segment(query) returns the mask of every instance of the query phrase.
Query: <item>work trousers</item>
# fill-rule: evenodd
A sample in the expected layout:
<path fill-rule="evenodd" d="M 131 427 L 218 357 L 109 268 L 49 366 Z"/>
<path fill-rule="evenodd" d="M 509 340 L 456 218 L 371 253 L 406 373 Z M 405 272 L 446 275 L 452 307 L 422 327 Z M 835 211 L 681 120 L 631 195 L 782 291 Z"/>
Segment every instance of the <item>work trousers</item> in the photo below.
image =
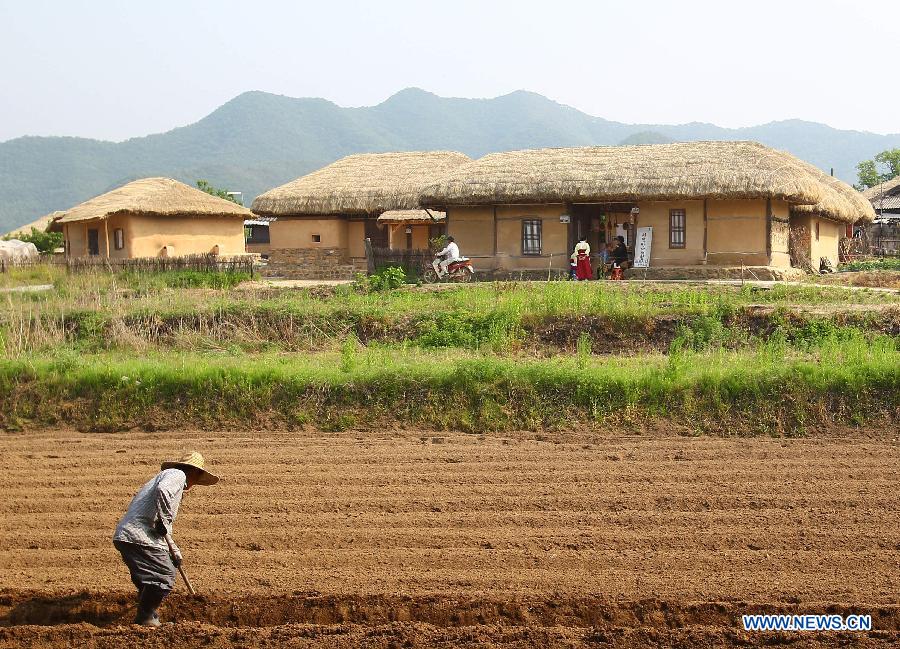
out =
<path fill-rule="evenodd" d="M 139 592 L 146 586 L 153 586 L 167 593 L 173 589 L 176 581 L 176 568 L 169 553 L 165 550 L 157 547 L 140 545 L 117 540 L 113 542 L 129 570 L 132 582 Z"/>

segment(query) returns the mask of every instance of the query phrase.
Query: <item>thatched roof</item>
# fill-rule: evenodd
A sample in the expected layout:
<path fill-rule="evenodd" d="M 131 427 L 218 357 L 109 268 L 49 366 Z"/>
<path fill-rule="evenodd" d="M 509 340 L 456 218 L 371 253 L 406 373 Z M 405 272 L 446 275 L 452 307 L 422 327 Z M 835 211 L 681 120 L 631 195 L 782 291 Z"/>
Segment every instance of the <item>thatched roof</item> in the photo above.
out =
<path fill-rule="evenodd" d="M 862 192 L 864 197 L 874 203 L 883 196 L 892 195 L 900 193 L 900 176 L 896 177 L 867 189 Z"/>
<path fill-rule="evenodd" d="M 173 179 L 158 177 L 136 180 L 111 191 L 86 201 L 66 211 L 59 222 L 64 223 L 106 218 L 116 213 L 132 213 L 165 216 L 185 216 L 196 217 L 207 216 L 248 218 L 252 216 L 249 210 L 230 201 L 211 195 Z"/>
<path fill-rule="evenodd" d="M 827 174 L 817 167 L 802 160 L 797 160 L 803 168 L 831 191 L 824 193 L 820 201 L 811 205 L 791 205 L 791 211 L 797 213 L 804 213 L 817 214 L 834 218 L 838 220 L 853 223 L 858 221 L 871 222 L 875 217 L 875 213 L 870 202 L 856 189 L 844 182 Z"/>
<path fill-rule="evenodd" d="M 844 194 L 809 171 L 809 166 L 790 154 L 752 142 L 692 142 L 633 146 L 538 149 L 491 154 L 461 167 L 424 189 L 420 200 L 423 206 L 439 206 L 507 203 L 592 202 L 625 202 L 657 200 L 772 198 L 799 204 L 820 205 L 826 216 L 842 220 L 855 221 L 867 215 Z"/>
<path fill-rule="evenodd" d="M 419 209 L 412 209 L 408 210 L 391 210 L 383 212 L 376 220 L 380 223 L 443 223 L 446 218 L 446 214 L 442 211 Z"/>
<path fill-rule="evenodd" d="M 53 231 L 50 228 L 51 224 L 62 216 L 63 212 L 55 211 L 40 218 L 30 223 L 20 226 L 9 232 L 3 236 L 10 236 L 30 234 L 33 228 L 43 232 Z"/>
<path fill-rule="evenodd" d="M 252 209 L 256 214 L 267 216 L 314 214 L 324 215 L 339 214 L 376 214 L 393 209 L 414 209 L 419 207 L 418 198 L 422 188 L 435 182 L 470 159 L 462 153 L 441 151 L 443 152 L 419 152 L 360 154 L 348 156 L 314 172 L 266 192 L 253 200 Z"/>

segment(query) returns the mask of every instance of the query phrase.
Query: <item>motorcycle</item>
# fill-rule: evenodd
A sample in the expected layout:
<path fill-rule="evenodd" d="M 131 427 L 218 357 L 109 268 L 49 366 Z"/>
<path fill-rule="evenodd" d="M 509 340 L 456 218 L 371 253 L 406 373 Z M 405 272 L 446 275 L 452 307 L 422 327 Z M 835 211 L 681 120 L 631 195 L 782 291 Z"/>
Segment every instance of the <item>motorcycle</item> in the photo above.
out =
<path fill-rule="evenodd" d="M 461 257 L 448 265 L 446 274 L 438 276 L 432 265 L 424 271 L 423 279 L 426 283 L 449 282 L 468 282 L 473 280 L 475 272 L 473 267 L 469 258 L 465 257 Z"/>

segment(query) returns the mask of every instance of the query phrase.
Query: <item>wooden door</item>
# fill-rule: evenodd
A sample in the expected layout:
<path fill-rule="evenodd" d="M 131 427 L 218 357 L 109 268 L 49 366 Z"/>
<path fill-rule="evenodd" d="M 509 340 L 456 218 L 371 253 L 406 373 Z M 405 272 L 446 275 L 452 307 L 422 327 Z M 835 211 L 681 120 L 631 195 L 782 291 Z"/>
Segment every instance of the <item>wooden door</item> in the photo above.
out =
<path fill-rule="evenodd" d="M 87 229 L 88 251 L 89 255 L 94 256 L 99 255 L 99 233 L 98 229 Z"/>
<path fill-rule="evenodd" d="M 370 239 L 373 246 L 381 248 L 389 248 L 388 233 L 388 228 L 383 224 L 379 225 L 375 219 L 367 219 L 364 221 L 365 227 L 365 237 Z"/>

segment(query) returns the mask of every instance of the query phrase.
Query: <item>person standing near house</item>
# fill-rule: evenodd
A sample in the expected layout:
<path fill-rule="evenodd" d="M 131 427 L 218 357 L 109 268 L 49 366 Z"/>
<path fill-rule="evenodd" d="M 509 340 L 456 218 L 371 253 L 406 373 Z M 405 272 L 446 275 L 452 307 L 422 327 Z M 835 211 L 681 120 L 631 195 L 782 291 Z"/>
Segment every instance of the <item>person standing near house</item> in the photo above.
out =
<path fill-rule="evenodd" d="M 454 237 L 450 236 L 447 239 L 447 244 L 445 248 L 435 254 L 436 257 L 432 265 L 438 277 L 445 275 L 449 265 L 460 258 L 459 246 L 455 242 Z M 442 262 L 437 259 L 443 257 Z"/>
<path fill-rule="evenodd" d="M 204 459 L 200 453 L 191 452 L 177 461 L 162 463 L 160 472 L 141 487 L 131 501 L 125 514 L 117 525 L 113 538 L 113 543 L 129 570 L 132 582 L 138 590 L 138 606 L 135 623 L 147 626 L 160 626 L 160 621 L 156 611 L 163 600 L 175 586 L 177 568 L 181 565 L 182 554 L 172 538 L 173 525 L 184 493 L 194 485 L 213 485 L 219 478 L 204 469 Z"/>
<path fill-rule="evenodd" d="M 591 280 L 593 275 L 590 259 L 590 245 L 587 243 L 586 238 L 582 237 L 575 246 L 572 258 L 575 262 L 576 266 L 575 274 L 578 281 Z"/>
<path fill-rule="evenodd" d="M 610 256 L 613 262 L 623 269 L 627 267 L 628 259 L 628 252 L 624 237 L 620 235 L 616 237 L 616 240 Z"/>

